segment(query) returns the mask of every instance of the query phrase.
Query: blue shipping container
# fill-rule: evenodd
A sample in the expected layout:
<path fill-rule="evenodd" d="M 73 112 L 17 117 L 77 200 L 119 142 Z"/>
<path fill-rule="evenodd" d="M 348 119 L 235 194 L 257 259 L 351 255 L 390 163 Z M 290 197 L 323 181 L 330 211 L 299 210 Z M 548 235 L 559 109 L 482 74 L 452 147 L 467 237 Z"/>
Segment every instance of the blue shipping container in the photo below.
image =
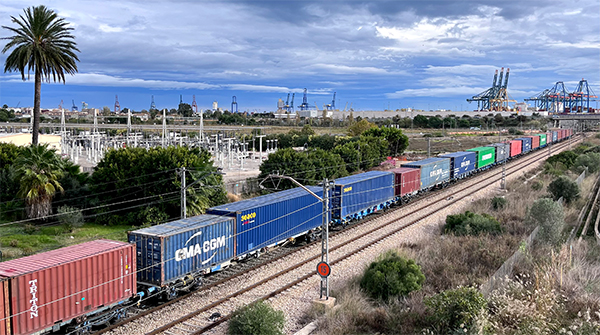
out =
<path fill-rule="evenodd" d="M 510 154 L 510 144 L 508 143 L 495 143 L 487 146 L 491 147 L 495 147 L 496 149 L 495 157 L 496 159 L 496 163 L 502 162 L 509 158 Z"/>
<path fill-rule="evenodd" d="M 552 142 L 557 142 L 558 140 L 558 132 L 556 131 L 552 131 Z"/>
<path fill-rule="evenodd" d="M 463 177 L 467 173 L 476 169 L 477 159 L 477 153 L 473 152 L 455 152 L 442 155 L 438 156 L 444 158 L 449 158 L 451 167 L 450 172 L 450 178 L 454 179 Z"/>
<path fill-rule="evenodd" d="M 450 177 L 450 158 L 437 158 L 433 157 L 424 160 L 403 164 L 402 163 L 402 167 L 421 168 L 421 190 L 426 189 L 436 185 L 440 183 L 448 181 Z"/>
<path fill-rule="evenodd" d="M 531 151 L 532 145 L 532 140 L 533 139 L 524 137 L 525 138 L 518 138 L 514 140 L 520 140 L 522 143 L 522 153 L 524 153 L 530 151 Z"/>
<path fill-rule="evenodd" d="M 236 254 L 239 256 L 299 235 L 311 229 L 321 226 L 323 219 L 323 203 L 302 188 L 295 188 L 262 196 L 209 208 L 206 213 L 210 214 L 230 216 L 236 218 Z M 309 186 L 309 189 L 322 198 L 323 191 L 322 187 Z"/>
<path fill-rule="evenodd" d="M 372 171 L 341 178 L 335 180 L 333 189 L 331 202 L 332 210 L 332 219 L 334 222 L 341 223 L 353 218 L 359 218 L 371 212 L 382 208 L 382 206 L 394 199 L 394 174 L 390 172 L 380 171 Z"/>
<path fill-rule="evenodd" d="M 200 215 L 194 217 L 175 221 L 134 231 L 128 233 L 128 241 L 136 245 L 137 255 L 138 282 L 152 285 L 161 286 L 177 280 L 187 274 L 209 269 L 211 267 L 231 259 L 235 256 L 234 240 L 235 230 L 235 224 L 233 218 L 210 215 Z"/>

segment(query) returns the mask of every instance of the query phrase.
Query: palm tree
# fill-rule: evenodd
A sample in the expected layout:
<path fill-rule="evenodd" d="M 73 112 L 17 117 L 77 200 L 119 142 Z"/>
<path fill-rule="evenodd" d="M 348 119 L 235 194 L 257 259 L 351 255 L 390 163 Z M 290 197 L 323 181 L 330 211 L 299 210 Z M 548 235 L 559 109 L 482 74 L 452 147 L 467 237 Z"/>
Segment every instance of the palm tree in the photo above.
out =
<path fill-rule="evenodd" d="M 18 195 L 25 199 L 27 216 L 33 219 L 42 218 L 52 213 L 52 199 L 57 191 L 64 191 L 59 181 L 63 173 L 63 160 L 56 154 L 54 150 L 48 149 L 48 144 L 42 145 L 32 145 L 26 148 L 20 157 L 16 159 L 14 165 L 16 168 L 16 177 L 20 184 Z"/>
<path fill-rule="evenodd" d="M 54 81 L 65 82 L 65 73 L 72 74 L 78 72 L 76 62 L 79 61 L 75 51 L 79 52 L 74 41 L 74 36 L 69 33 L 73 28 L 68 27 L 69 23 L 62 18 L 58 18 L 56 13 L 42 5 L 24 9 L 25 16 L 21 15 L 17 18 L 11 16 L 11 21 L 19 26 L 17 28 L 2 26 L 15 34 L 14 36 L 2 38 L 9 40 L 1 52 L 5 53 L 15 47 L 6 60 L 4 72 L 20 71 L 23 81 L 26 81 L 25 71 L 29 79 L 29 72 L 33 70 L 35 75 L 35 83 L 32 144 L 37 146 L 39 131 L 41 92 L 41 83 L 44 78 L 47 82 Z"/>

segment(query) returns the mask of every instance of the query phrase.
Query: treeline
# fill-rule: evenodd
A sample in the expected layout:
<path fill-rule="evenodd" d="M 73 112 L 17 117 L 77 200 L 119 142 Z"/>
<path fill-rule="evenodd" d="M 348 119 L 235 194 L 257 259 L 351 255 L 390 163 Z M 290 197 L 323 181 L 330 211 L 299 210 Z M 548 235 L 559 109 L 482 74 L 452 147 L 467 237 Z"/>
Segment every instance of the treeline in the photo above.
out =
<path fill-rule="evenodd" d="M 202 149 L 182 147 L 154 148 L 148 150 L 143 148 L 132 148 L 109 150 L 91 174 L 80 172 L 80 167 L 61 157 L 45 145 L 22 147 L 1 143 L 0 148 L 0 220 L 7 222 L 22 220 L 35 223 L 56 223 L 66 213 L 82 213 L 81 217 L 100 224 L 123 224 L 136 226 L 155 224 L 180 217 L 181 167 L 187 167 L 186 177 L 187 185 L 196 184 L 187 189 L 187 215 L 192 216 L 202 213 L 206 208 L 227 202 L 226 194 L 221 175 L 217 171 L 208 152 Z M 75 226 L 84 222 L 70 223 Z"/>
<path fill-rule="evenodd" d="M 276 135 L 280 142 L 281 149 L 269 155 L 268 159 L 261 164 L 259 179 L 264 178 L 270 174 L 283 174 L 294 178 L 304 184 L 315 185 L 327 178 L 332 179 L 346 176 L 352 173 L 369 169 L 379 165 L 387 156 L 401 154 L 408 146 L 408 139 L 399 128 L 381 128 L 363 120 L 349 128 L 348 136 L 316 135 L 310 126 L 305 126 L 300 132 L 292 131 L 288 134 Z M 277 181 L 263 183 L 268 187 L 283 189 L 295 187 L 293 183 L 287 180 Z M 304 147 L 306 143 L 306 149 L 297 151 L 291 147 Z"/>

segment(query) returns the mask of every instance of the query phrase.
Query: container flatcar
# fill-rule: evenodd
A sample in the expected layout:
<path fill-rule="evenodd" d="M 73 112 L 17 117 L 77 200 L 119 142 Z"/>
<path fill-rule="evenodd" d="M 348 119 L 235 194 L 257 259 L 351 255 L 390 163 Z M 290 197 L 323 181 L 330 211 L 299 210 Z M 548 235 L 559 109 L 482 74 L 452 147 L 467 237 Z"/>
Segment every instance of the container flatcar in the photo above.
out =
<path fill-rule="evenodd" d="M 545 147 L 547 144 L 547 135 L 545 134 L 539 134 L 537 135 L 539 138 L 539 147 Z"/>
<path fill-rule="evenodd" d="M 412 168 L 408 168 L 400 167 L 389 171 L 395 174 L 394 189 L 395 189 L 394 194 L 396 198 L 401 198 L 415 193 L 419 191 L 420 187 L 420 169 Z"/>
<path fill-rule="evenodd" d="M 109 309 L 114 305 L 130 298 L 136 294 L 136 256 L 134 246 L 127 243 L 108 240 L 97 240 L 0 263 L 0 278 L 4 278 L 9 285 L 8 296 L 4 300 L 9 306 L 11 317 L 6 323 L 10 335 L 22 335 L 55 330 L 59 330 L 61 326 L 65 326 L 73 319 L 92 312 Z"/>
<path fill-rule="evenodd" d="M 558 136 L 558 132 L 554 130 L 552 132 L 552 139 L 553 143 L 557 142 L 559 140 Z"/>
<path fill-rule="evenodd" d="M 517 156 L 521 154 L 522 152 L 522 141 L 516 140 L 509 140 L 508 142 L 510 145 L 510 157 L 512 158 Z"/>
<path fill-rule="evenodd" d="M 477 157 L 477 169 L 481 169 L 495 163 L 495 148 L 491 147 L 476 147 L 478 148 L 467 149 L 467 151 L 469 151 L 476 152 L 478 156 Z"/>
<path fill-rule="evenodd" d="M 531 148 L 532 140 L 531 138 L 524 137 L 515 139 L 522 142 L 522 153 L 525 153 L 531 151 L 532 147 Z"/>
<path fill-rule="evenodd" d="M 553 143 L 552 136 L 552 132 L 550 131 L 548 132 L 546 132 L 546 142 L 547 144 L 551 144 Z"/>
<path fill-rule="evenodd" d="M 421 181 L 420 190 L 426 190 L 437 185 L 441 185 L 448 182 L 450 177 L 450 158 L 441 158 L 433 157 L 423 160 L 402 164 L 402 167 L 419 168 L 421 171 Z"/>
<path fill-rule="evenodd" d="M 495 143 L 490 145 L 490 147 L 494 147 L 495 149 L 495 153 L 496 163 L 500 163 L 505 161 L 506 160 L 510 157 L 510 144 L 508 143 Z"/>
<path fill-rule="evenodd" d="M 205 212 L 209 214 L 230 216 L 236 219 L 235 237 L 236 253 L 238 257 L 259 252 L 261 248 L 271 246 L 290 238 L 297 237 L 322 225 L 323 205 L 319 200 L 302 188 L 295 188 L 210 208 Z M 309 189 L 321 198 L 323 191 L 322 187 L 310 186 Z"/>
<path fill-rule="evenodd" d="M 388 171 L 371 171 L 341 178 L 335 180 L 333 189 L 331 202 L 332 210 L 332 222 L 336 224 L 344 224 L 350 220 L 357 219 L 388 206 L 394 201 L 394 187 L 395 175 Z"/>
<path fill-rule="evenodd" d="M 470 172 L 474 171 L 476 169 L 477 161 L 477 153 L 469 151 L 465 151 L 461 152 L 457 152 L 444 154 L 438 156 L 444 158 L 450 158 L 450 179 L 460 179 L 468 176 Z"/>
<path fill-rule="evenodd" d="M 206 273 L 220 268 L 214 268 L 217 264 L 222 265 L 235 257 L 234 237 L 235 233 L 235 218 L 226 216 L 206 215 L 200 215 L 190 218 L 178 220 L 163 224 L 128 232 L 128 241 L 136 246 L 138 272 L 137 277 L 138 283 L 160 287 L 172 284 L 190 274 Z M 190 279 L 190 285 L 194 283 Z"/>

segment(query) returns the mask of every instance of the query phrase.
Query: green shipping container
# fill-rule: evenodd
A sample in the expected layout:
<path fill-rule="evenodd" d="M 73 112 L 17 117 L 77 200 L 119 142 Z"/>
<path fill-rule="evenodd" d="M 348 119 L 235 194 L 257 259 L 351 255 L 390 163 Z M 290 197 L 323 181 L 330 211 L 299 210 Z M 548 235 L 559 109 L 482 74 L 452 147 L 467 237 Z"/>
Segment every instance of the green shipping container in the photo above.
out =
<path fill-rule="evenodd" d="M 546 145 L 547 143 L 547 135 L 545 134 L 537 134 L 539 135 L 535 135 L 540 137 L 540 142 L 539 146 L 541 147 Z"/>
<path fill-rule="evenodd" d="M 477 152 L 478 154 L 478 159 L 477 168 L 479 169 L 491 164 L 495 163 L 495 148 L 493 147 L 476 147 L 478 148 L 474 148 L 466 150 L 466 151 L 470 151 Z"/>

